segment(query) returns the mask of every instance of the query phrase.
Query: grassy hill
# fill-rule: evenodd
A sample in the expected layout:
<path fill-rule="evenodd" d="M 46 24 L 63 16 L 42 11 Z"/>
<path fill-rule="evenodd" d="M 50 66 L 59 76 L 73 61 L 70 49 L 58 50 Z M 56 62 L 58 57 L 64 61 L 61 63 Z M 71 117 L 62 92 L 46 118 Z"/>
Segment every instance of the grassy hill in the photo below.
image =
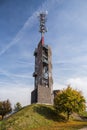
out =
<path fill-rule="evenodd" d="M 57 115 L 53 107 L 49 105 L 45 105 L 35 104 L 33 105 L 27 106 L 22 109 L 18 112 L 12 115 L 8 118 L 1 122 L 0 123 L 0 130 L 77 130 L 82 127 L 87 126 L 87 122 L 81 121 L 72 121 L 66 122 L 64 117 L 62 116 Z"/>

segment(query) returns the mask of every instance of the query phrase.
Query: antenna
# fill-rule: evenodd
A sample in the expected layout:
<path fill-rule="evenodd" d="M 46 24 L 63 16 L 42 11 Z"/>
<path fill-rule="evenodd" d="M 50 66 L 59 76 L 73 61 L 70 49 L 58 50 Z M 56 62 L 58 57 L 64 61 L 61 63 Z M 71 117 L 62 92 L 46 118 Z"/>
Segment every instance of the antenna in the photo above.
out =
<path fill-rule="evenodd" d="M 48 12 L 46 10 L 44 13 L 44 11 L 40 13 L 39 14 L 39 18 L 40 24 L 40 28 L 39 33 L 40 31 L 41 35 L 42 44 L 44 44 L 44 33 L 47 32 L 47 28 L 46 28 L 45 24 L 47 20 L 46 15 L 47 17 Z"/>

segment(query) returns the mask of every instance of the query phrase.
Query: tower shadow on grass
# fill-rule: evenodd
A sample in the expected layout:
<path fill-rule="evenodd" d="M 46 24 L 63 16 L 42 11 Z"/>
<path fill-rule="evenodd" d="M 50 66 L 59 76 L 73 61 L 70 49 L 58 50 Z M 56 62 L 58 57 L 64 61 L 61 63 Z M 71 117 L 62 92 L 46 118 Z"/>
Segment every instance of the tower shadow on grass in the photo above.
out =
<path fill-rule="evenodd" d="M 66 121 L 64 116 L 57 114 L 57 113 L 53 107 L 51 106 L 37 105 L 38 106 L 34 106 L 33 111 L 36 112 L 42 116 L 43 116 L 47 119 L 55 121 L 62 122 L 60 121 L 65 122 Z"/>

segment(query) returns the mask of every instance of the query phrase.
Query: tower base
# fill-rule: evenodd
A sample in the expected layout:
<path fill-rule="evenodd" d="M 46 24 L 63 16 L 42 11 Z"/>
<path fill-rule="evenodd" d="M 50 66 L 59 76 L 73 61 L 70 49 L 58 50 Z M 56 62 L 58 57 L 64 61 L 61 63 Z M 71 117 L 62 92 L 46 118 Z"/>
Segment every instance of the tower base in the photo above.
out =
<path fill-rule="evenodd" d="M 33 90 L 31 93 L 31 104 L 35 103 L 48 104 L 53 104 L 53 97 L 51 93 L 51 90 L 47 87 L 43 87 L 45 86 L 38 85 L 37 89 Z"/>

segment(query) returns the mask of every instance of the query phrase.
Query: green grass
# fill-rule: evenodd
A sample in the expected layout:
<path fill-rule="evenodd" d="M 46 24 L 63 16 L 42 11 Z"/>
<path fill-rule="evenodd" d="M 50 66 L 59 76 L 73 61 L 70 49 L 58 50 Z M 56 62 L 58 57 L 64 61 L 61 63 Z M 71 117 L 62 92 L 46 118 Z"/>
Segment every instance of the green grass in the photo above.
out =
<path fill-rule="evenodd" d="M 1 126 L 0 130 L 77 130 L 82 127 L 87 126 L 87 122 L 81 121 L 72 121 L 66 122 L 65 117 L 61 115 L 57 115 L 53 107 L 48 105 L 33 104 L 35 105 L 26 106 L 26 107 L 22 109 L 18 112 L 12 115 L 7 119 L 3 120 Z"/>

